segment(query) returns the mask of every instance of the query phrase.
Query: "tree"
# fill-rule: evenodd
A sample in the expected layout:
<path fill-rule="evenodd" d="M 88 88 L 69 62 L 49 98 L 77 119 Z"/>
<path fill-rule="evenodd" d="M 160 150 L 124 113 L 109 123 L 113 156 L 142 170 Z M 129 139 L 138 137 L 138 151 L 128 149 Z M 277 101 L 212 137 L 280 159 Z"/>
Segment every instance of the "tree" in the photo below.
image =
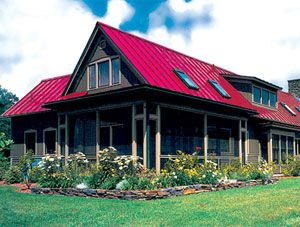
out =
<path fill-rule="evenodd" d="M 7 155 L 9 151 L 8 148 L 11 143 L 12 143 L 11 138 L 11 119 L 0 116 L 0 152 L 4 152 Z M 1 115 L 15 103 L 18 101 L 18 97 L 14 94 L 5 89 L 0 85 L 0 113 Z"/>

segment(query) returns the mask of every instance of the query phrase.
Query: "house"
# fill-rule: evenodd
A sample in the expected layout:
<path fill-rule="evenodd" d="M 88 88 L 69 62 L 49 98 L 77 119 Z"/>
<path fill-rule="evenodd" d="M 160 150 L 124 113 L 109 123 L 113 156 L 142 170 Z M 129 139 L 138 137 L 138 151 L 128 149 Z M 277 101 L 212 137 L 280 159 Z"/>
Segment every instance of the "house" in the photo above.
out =
<path fill-rule="evenodd" d="M 148 168 L 154 168 L 159 172 L 161 167 L 170 155 L 176 155 L 177 149 L 189 152 L 199 151 L 199 158 L 203 160 L 212 159 L 220 165 L 235 160 L 256 163 L 262 158 L 279 163 L 286 160 L 287 154 L 294 155 L 299 154 L 300 126 L 300 102 L 292 94 L 282 91 L 281 87 L 251 76 L 242 76 L 136 36 L 98 22 L 95 27 L 72 74 L 43 80 L 23 98 L 3 114 L 12 119 L 12 136 L 14 144 L 11 150 L 11 157 L 14 162 L 28 150 L 32 150 L 38 158 L 46 154 L 56 154 L 66 158 L 71 154 L 81 151 L 91 160 L 97 161 L 96 152 L 110 145 L 116 147 L 121 155 L 137 155 L 143 158 L 143 165 Z M 299 81 L 290 81 L 292 90 L 298 94 Z"/>

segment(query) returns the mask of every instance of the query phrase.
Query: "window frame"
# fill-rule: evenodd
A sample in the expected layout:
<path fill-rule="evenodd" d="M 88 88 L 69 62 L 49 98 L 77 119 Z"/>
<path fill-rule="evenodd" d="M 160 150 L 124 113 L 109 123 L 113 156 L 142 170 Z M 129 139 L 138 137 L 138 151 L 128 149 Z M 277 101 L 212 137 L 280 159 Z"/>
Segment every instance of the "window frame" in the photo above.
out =
<path fill-rule="evenodd" d="M 264 88 L 254 85 L 252 85 L 252 103 L 263 106 L 271 108 L 277 108 L 278 106 L 278 97 L 277 92 L 272 91 L 268 89 Z M 258 88 L 260 91 L 260 102 L 256 102 L 254 99 L 254 88 Z M 263 91 L 267 91 L 268 93 L 268 104 L 263 104 Z M 270 96 L 271 98 L 271 93 L 274 94 L 275 94 L 276 99 L 275 106 L 273 106 L 271 105 L 271 101 Z"/>
<path fill-rule="evenodd" d="M 35 150 L 34 155 L 37 155 L 37 130 L 31 129 L 24 131 L 24 153 L 25 155 L 27 150 L 26 147 L 26 134 L 33 133 L 35 134 Z"/>
<path fill-rule="evenodd" d="M 227 91 L 219 84 L 220 83 L 212 79 L 211 79 L 207 81 L 209 81 L 209 82 L 212 86 L 221 96 L 225 98 L 230 99 L 231 97 Z"/>
<path fill-rule="evenodd" d="M 297 116 L 297 115 L 286 103 L 281 101 L 280 104 L 293 116 Z"/>
<path fill-rule="evenodd" d="M 45 155 L 49 153 L 46 153 L 46 145 L 45 136 L 46 132 L 53 131 L 55 131 L 55 150 L 54 154 L 50 154 L 50 155 L 54 155 L 57 154 L 58 142 L 57 133 L 57 129 L 52 127 L 48 128 L 47 128 L 43 130 L 43 154 Z"/>
<path fill-rule="evenodd" d="M 95 90 L 100 88 L 104 88 L 116 86 L 121 84 L 122 83 L 121 70 L 121 60 L 120 56 L 110 56 L 112 57 L 107 57 L 99 59 L 88 64 L 87 69 L 87 89 L 88 91 Z M 98 64 L 105 61 L 109 61 L 109 81 L 108 85 L 100 85 L 99 82 L 99 71 Z M 112 60 L 114 60 L 117 59 L 119 60 L 119 82 L 117 83 L 113 83 L 112 72 Z M 90 66 L 93 66 L 91 65 L 95 65 L 96 77 L 96 87 L 94 88 L 90 88 Z"/>
<path fill-rule="evenodd" d="M 189 89 L 198 90 L 199 90 L 199 86 L 195 83 L 189 75 L 182 70 L 177 68 L 174 68 L 173 70 L 174 72 L 177 76 Z M 184 74 L 188 79 L 188 81 L 189 79 L 191 83 L 190 83 L 184 79 L 180 73 Z"/>

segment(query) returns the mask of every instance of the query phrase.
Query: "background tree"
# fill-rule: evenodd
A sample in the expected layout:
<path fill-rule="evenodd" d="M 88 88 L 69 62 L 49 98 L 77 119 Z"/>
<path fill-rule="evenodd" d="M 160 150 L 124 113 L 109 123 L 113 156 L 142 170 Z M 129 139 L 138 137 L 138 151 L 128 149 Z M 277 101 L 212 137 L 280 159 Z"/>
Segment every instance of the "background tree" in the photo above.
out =
<path fill-rule="evenodd" d="M 9 155 L 9 150 L 8 148 L 12 141 L 11 140 L 11 119 L 0 116 L 0 152 L 4 152 L 5 155 Z M 0 84 L 0 115 L 1 115 L 15 103 L 18 101 L 18 97 L 14 94 L 10 92 L 7 89 L 3 88 Z"/>

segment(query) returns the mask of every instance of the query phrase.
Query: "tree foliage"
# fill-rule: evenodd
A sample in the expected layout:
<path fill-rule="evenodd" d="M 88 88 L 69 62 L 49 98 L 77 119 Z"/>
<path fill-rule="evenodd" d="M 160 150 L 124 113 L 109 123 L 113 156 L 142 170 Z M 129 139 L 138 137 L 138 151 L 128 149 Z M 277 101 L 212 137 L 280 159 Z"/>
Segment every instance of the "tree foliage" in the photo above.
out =
<path fill-rule="evenodd" d="M 12 142 L 11 139 L 11 119 L 0 116 L 0 152 L 4 152 L 7 153 L 7 150 Z M 0 84 L 0 113 L 1 115 L 15 103 L 18 101 L 18 97 L 14 94 L 10 92 L 7 89 L 3 88 Z"/>

